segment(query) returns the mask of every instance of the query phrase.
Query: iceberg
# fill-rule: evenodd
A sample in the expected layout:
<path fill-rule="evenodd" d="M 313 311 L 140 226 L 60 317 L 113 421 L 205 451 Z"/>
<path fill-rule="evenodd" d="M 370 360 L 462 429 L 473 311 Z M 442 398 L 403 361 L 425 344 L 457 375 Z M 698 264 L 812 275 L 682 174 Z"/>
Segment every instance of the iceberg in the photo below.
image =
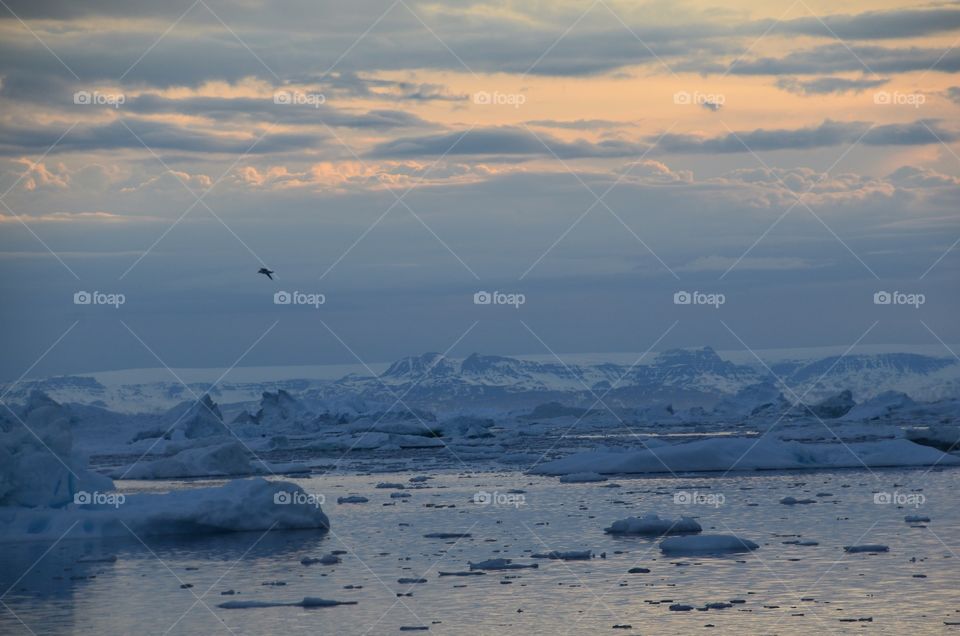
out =
<path fill-rule="evenodd" d="M 627 451 L 604 450 L 583 452 L 540 464 L 531 473 L 558 476 L 589 472 L 608 474 L 677 472 L 739 471 L 762 470 L 830 468 L 941 465 L 959 465 L 960 458 L 904 439 L 841 443 L 805 443 L 785 440 L 770 435 L 758 438 L 740 437 L 702 439 L 691 442 Z"/>
<path fill-rule="evenodd" d="M 259 477 L 232 481 L 222 486 L 174 491 L 160 494 L 148 493 L 143 494 L 101 493 L 109 496 L 90 497 L 92 503 L 77 503 L 61 508 L 0 507 L 0 541 L 35 540 L 117 537 L 133 535 L 139 537 L 182 534 L 195 535 L 231 532 L 304 529 L 329 530 L 329 521 L 319 504 L 295 484 L 264 479 Z M 80 492 L 77 499 L 82 502 L 85 493 Z"/>

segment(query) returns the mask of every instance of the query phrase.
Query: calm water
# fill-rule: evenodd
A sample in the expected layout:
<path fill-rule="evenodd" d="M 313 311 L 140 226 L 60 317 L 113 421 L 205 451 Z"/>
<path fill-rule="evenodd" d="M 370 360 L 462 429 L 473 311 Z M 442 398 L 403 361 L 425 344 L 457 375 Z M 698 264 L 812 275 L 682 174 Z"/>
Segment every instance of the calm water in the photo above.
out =
<path fill-rule="evenodd" d="M 395 634 L 403 627 L 429 627 L 430 634 L 609 633 L 613 625 L 633 625 L 622 633 L 688 634 L 692 632 L 754 634 L 867 633 L 960 634 L 960 606 L 960 470 L 910 469 L 754 474 L 725 477 L 616 479 L 619 489 L 599 484 L 558 484 L 556 480 L 511 473 L 439 473 L 422 487 L 407 487 L 408 499 L 390 499 L 391 490 L 375 489 L 378 481 L 406 482 L 414 474 L 342 475 L 294 480 L 310 492 L 324 494 L 333 529 L 329 533 L 297 532 L 247 533 L 199 539 L 119 539 L 0 546 L 1 634 L 84 634 Z M 647 512 L 698 517 L 706 532 L 734 532 L 761 545 L 754 553 L 721 557 L 662 557 L 653 540 L 606 536 L 601 530 L 616 519 Z M 359 603 L 315 610 L 295 607 L 231 610 L 216 607 L 226 600 L 300 601 L 305 595 Z M 468 562 L 497 557 L 541 564 L 539 568 L 464 577 L 438 575 L 468 569 Z M 607 555 L 586 562 L 531 559 L 534 552 L 585 549 Z M 523 489 L 524 505 L 472 503 L 475 492 L 506 494 L 509 489 Z M 926 499 L 918 508 L 875 503 L 874 491 Z M 698 606 L 733 599 L 745 601 L 724 610 L 670 612 L 670 602 Z M 723 496 L 720 505 L 675 504 L 677 491 Z M 888 554 L 844 554 L 842 546 L 858 543 L 889 544 Z M 303 566 L 301 558 L 341 550 L 341 564 Z M 423 538 L 429 532 L 468 532 L 473 536 L 459 540 Z M 924 514 L 933 521 L 915 528 L 903 521 L 906 514 Z M 778 503 L 785 496 L 816 499 L 816 504 L 788 506 Z M 367 504 L 335 504 L 337 496 L 367 495 Z M 126 492 L 159 485 L 118 482 Z M 796 539 L 819 541 L 818 547 L 783 544 Z M 77 562 L 115 554 L 116 562 Z M 421 584 L 398 584 L 401 577 L 427 579 Z M 649 568 L 649 573 L 627 574 L 631 567 Z M 870 617 L 872 622 L 841 622 Z"/>

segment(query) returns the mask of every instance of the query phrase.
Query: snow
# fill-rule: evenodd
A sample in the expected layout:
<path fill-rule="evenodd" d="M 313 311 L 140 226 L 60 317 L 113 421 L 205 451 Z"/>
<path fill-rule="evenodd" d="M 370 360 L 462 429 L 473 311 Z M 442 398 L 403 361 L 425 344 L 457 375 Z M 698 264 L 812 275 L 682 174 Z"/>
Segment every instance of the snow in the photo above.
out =
<path fill-rule="evenodd" d="M 689 535 L 664 539 L 660 544 L 661 551 L 667 554 L 713 554 L 746 552 L 758 549 L 759 545 L 751 541 L 732 535 Z"/>
<path fill-rule="evenodd" d="M 902 439 L 893 439 L 867 442 L 831 443 L 804 443 L 793 441 L 784 441 L 771 435 L 758 438 L 738 437 L 712 438 L 647 449 L 628 451 L 589 451 L 544 463 L 533 469 L 532 473 L 548 475 L 572 475 L 585 472 L 594 472 L 602 474 L 755 470 L 899 466 L 926 465 L 959 465 L 960 458 Z"/>
<path fill-rule="evenodd" d="M 677 519 L 662 518 L 652 512 L 640 517 L 630 517 L 612 522 L 610 527 L 604 529 L 605 533 L 619 535 L 634 535 L 657 536 L 676 534 L 700 533 L 702 529 L 699 523 L 691 517 L 681 517 Z"/>

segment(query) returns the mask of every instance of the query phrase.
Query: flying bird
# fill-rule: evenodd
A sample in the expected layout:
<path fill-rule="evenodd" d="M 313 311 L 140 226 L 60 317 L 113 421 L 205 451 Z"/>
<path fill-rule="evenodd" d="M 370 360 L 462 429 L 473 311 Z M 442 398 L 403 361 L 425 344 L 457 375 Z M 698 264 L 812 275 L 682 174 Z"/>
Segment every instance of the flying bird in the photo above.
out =
<path fill-rule="evenodd" d="M 265 267 L 263 267 L 258 270 L 258 274 L 262 274 L 266 276 L 273 281 L 272 274 L 275 272 Z"/>

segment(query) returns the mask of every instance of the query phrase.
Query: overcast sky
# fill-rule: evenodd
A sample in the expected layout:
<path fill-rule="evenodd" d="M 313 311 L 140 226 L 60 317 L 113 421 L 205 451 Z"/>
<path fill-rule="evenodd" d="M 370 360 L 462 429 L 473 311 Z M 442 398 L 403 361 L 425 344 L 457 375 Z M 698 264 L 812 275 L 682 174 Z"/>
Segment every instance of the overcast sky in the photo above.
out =
<path fill-rule="evenodd" d="M 636 351 L 708 344 L 724 349 L 960 342 L 960 247 L 960 4 L 898 1 L 696 2 L 376 2 L 172 0 L 7 1 L 0 11 L 0 237 L 2 348 L 0 379 L 134 367 L 214 367 L 384 361 L 420 352 L 552 353 Z M 483 304 L 474 304 L 477 291 L 523 294 L 523 305 Z M 323 295 L 323 305 L 281 304 L 273 296 L 281 291 Z M 881 291 L 903 292 L 888 304 L 874 303 Z M 675 304 L 677 292 L 697 292 L 691 304 Z M 79 292 L 100 292 L 88 305 L 74 302 Z M 256 273 L 262 266 L 276 271 L 274 281 Z"/>

